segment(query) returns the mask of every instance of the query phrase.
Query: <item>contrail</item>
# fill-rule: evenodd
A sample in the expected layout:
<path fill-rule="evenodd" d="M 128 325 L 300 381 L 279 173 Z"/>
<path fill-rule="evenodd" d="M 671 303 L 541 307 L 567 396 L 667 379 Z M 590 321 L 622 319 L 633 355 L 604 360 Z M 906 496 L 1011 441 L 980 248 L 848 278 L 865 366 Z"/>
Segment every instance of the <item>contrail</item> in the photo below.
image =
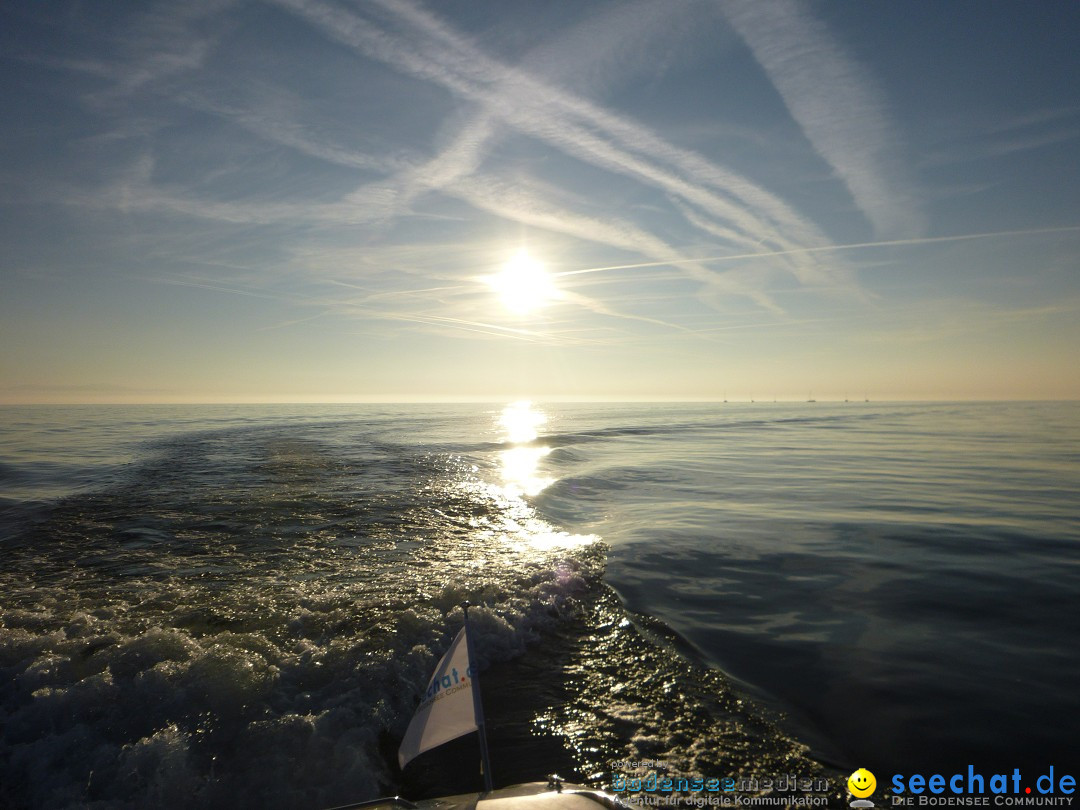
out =
<path fill-rule="evenodd" d="M 981 239 L 999 237 L 1080 231 L 1080 225 L 1049 228 L 1004 231 L 936 237 L 929 237 L 810 247 L 782 250 L 688 259 L 674 259 L 662 262 L 651 262 L 592 268 L 554 273 L 555 276 L 568 276 L 618 270 L 674 265 L 693 262 L 698 263 L 727 261 L 788 255 L 868 248 L 913 245 Z"/>

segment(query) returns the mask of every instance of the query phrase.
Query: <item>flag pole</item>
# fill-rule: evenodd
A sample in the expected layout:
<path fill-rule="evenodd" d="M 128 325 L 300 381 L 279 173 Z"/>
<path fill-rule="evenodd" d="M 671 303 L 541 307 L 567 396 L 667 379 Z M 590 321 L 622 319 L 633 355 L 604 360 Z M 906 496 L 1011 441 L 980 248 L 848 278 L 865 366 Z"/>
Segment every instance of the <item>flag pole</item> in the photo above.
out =
<path fill-rule="evenodd" d="M 473 640 L 469 628 L 468 608 L 472 606 L 470 602 L 466 601 L 462 603 L 464 615 L 464 624 L 468 655 L 472 670 L 472 693 L 474 709 L 478 730 L 481 758 L 482 772 L 484 780 L 484 792 L 489 794 L 493 790 L 491 770 L 486 735 L 485 723 L 478 677 L 479 664 L 474 654 Z"/>

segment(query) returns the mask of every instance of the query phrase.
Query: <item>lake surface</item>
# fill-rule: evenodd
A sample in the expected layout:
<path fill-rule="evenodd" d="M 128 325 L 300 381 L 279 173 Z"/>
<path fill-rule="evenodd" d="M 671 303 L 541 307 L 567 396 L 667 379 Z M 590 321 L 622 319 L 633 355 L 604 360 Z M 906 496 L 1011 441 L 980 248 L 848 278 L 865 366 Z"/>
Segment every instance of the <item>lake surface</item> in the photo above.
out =
<path fill-rule="evenodd" d="M 184 406 L 23 406 L 0 408 L 0 805 L 124 807 L 328 806 L 417 786 L 417 777 L 397 770 L 393 753 L 432 668 L 461 625 L 460 601 L 471 599 L 498 783 L 542 777 L 553 770 L 609 788 L 615 761 L 659 759 L 680 776 L 847 772 L 860 765 L 882 774 L 1018 767 L 1032 774 L 1073 769 L 1080 663 L 1080 407 L 1076 403 L 892 404 L 860 403 Z"/>

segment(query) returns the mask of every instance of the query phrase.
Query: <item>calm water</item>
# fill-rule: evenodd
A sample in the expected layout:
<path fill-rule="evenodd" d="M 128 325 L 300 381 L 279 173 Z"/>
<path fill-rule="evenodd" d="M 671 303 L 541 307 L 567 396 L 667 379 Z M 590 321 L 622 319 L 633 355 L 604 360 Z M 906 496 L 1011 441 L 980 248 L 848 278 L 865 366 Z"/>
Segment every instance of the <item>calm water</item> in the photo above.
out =
<path fill-rule="evenodd" d="M 431 668 L 460 625 L 462 599 L 484 604 L 475 614 L 497 782 L 524 781 L 554 770 L 605 785 L 616 759 L 663 758 L 681 775 L 812 774 L 864 765 L 879 774 L 965 767 L 1073 770 L 1080 662 L 1080 412 L 1076 404 L 913 405 L 800 403 L 785 405 L 679 405 L 7 407 L 0 415 L 0 806 L 58 807 L 325 806 L 400 790 L 448 787 L 397 771 L 393 753 Z M 437 774 L 440 754 L 424 755 Z"/>

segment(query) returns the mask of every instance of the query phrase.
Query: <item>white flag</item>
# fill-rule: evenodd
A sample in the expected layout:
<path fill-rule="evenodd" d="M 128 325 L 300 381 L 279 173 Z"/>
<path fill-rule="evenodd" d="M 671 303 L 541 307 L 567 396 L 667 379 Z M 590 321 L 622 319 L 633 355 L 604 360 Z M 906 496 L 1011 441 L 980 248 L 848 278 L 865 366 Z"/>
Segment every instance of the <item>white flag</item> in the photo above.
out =
<path fill-rule="evenodd" d="M 415 757 L 432 748 L 478 729 L 473 696 L 473 673 L 470 665 L 465 627 L 463 627 L 435 670 L 424 697 L 412 719 L 399 749 L 399 763 L 402 768 Z"/>

